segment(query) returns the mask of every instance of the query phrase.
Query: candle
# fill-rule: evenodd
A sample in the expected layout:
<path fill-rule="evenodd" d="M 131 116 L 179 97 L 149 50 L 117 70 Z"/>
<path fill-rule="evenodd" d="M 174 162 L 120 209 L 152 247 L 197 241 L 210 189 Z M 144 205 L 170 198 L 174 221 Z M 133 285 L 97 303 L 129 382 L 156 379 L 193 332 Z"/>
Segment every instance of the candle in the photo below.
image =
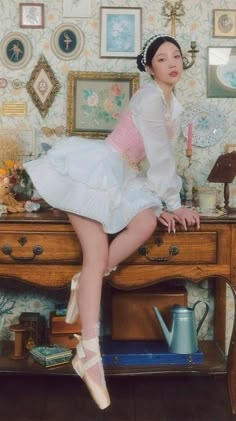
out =
<path fill-rule="evenodd" d="M 193 124 L 191 123 L 189 123 L 188 126 L 187 142 L 187 149 L 192 149 L 192 140 L 193 128 Z"/>
<path fill-rule="evenodd" d="M 193 31 L 191 34 L 191 42 L 196 42 L 197 39 L 196 32 Z"/>

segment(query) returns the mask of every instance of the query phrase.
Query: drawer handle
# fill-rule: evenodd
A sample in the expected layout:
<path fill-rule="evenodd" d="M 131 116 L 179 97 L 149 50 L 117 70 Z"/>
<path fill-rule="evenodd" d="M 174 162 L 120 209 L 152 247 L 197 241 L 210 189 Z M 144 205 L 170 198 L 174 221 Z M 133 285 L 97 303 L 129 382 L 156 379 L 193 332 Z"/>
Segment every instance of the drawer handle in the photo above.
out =
<path fill-rule="evenodd" d="M 11 246 L 9 245 L 4 245 L 1 250 L 5 255 L 9 255 L 13 260 L 20 263 L 21 262 L 31 261 L 35 259 L 35 257 L 40 255 L 42 254 L 44 250 L 43 249 L 40 245 L 34 246 L 32 250 L 33 254 L 33 256 L 25 257 L 17 257 L 12 254 L 13 250 Z"/>
<path fill-rule="evenodd" d="M 176 246 L 170 246 L 169 249 L 169 255 L 166 257 L 153 257 L 149 255 L 149 248 L 146 246 L 141 246 L 138 250 L 139 254 L 146 257 L 149 261 L 161 262 L 165 262 L 169 261 L 172 257 L 177 255 L 178 253 L 179 255 L 180 249 Z"/>

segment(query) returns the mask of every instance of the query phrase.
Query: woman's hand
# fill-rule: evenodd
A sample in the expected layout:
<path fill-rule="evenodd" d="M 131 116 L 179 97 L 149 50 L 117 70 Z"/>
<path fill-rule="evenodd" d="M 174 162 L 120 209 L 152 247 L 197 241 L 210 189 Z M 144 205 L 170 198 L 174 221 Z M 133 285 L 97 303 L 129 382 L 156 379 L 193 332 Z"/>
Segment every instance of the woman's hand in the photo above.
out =
<path fill-rule="evenodd" d="M 167 212 L 168 211 L 163 211 L 157 219 L 161 224 L 167 227 L 168 227 L 168 232 L 169 234 L 172 230 L 175 233 L 176 230 L 175 227 L 176 222 L 182 223 L 178 216 L 173 213 Z"/>
<path fill-rule="evenodd" d="M 192 226 L 196 225 L 199 230 L 200 226 L 200 217 L 197 211 L 189 208 L 183 207 L 181 207 L 173 211 L 173 214 L 178 217 L 178 220 L 180 223 L 184 228 L 186 231 L 188 226 Z"/>

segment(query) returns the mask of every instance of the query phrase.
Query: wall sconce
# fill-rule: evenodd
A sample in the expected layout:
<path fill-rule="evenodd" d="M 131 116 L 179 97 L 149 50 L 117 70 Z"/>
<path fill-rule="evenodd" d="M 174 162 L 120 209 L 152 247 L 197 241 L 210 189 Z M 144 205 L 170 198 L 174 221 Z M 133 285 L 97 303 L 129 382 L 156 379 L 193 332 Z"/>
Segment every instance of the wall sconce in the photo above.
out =
<path fill-rule="evenodd" d="M 191 56 L 191 61 L 186 57 L 184 55 L 183 59 L 184 65 L 184 69 L 188 69 L 192 67 L 195 62 L 197 54 L 200 51 L 197 48 L 197 44 L 195 38 L 194 40 L 195 35 L 192 35 L 192 39 L 190 44 L 190 48 L 191 48 L 188 52 Z"/>
<path fill-rule="evenodd" d="M 185 12 L 183 4 L 183 0 L 179 0 L 172 3 L 168 0 L 164 0 L 164 4 L 162 7 L 161 15 L 167 17 L 166 27 L 169 22 L 171 22 L 171 35 L 176 38 L 176 23 L 183 25 L 180 19 L 180 17 L 185 15 Z M 192 67 L 195 62 L 197 54 L 200 50 L 197 50 L 197 46 L 195 33 L 193 33 L 190 45 L 190 50 L 188 50 L 188 52 L 191 56 L 191 62 L 187 57 L 183 57 L 184 65 L 184 69 L 188 69 Z"/>

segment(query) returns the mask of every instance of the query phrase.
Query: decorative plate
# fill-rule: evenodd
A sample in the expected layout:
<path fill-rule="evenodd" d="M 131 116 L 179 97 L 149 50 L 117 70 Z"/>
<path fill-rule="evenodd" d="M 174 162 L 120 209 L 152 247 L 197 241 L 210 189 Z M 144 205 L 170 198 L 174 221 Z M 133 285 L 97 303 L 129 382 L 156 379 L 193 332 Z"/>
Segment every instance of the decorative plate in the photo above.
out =
<path fill-rule="evenodd" d="M 6 79 L 4 78 L 0 78 L 0 88 L 6 88 L 6 87 L 8 83 Z"/>
<path fill-rule="evenodd" d="M 21 33 L 13 32 L 4 37 L 1 42 L 0 49 L 1 47 L 1 52 L 0 56 L 2 61 L 5 66 L 11 69 L 20 69 L 26 66 L 29 62 L 31 58 L 32 51 L 32 47 L 30 42 L 28 38 Z"/>
<path fill-rule="evenodd" d="M 71 60 L 76 58 L 80 54 L 83 49 L 84 45 L 84 34 L 78 26 L 71 24 L 62 24 L 57 27 L 52 36 L 51 41 L 51 47 L 54 54 L 58 57 L 63 60 Z"/>
<path fill-rule="evenodd" d="M 224 133 L 224 117 L 222 113 L 218 108 L 208 104 L 204 103 L 196 103 L 188 105 L 188 106 L 184 114 L 182 126 L 184 136 L 187 138 L 188 127 L 189 123 L 193 123 L 193 137 L 192 141 L 193 145 L 201 147 L 206 147 L 214 145 L 220 141 Z"/>

